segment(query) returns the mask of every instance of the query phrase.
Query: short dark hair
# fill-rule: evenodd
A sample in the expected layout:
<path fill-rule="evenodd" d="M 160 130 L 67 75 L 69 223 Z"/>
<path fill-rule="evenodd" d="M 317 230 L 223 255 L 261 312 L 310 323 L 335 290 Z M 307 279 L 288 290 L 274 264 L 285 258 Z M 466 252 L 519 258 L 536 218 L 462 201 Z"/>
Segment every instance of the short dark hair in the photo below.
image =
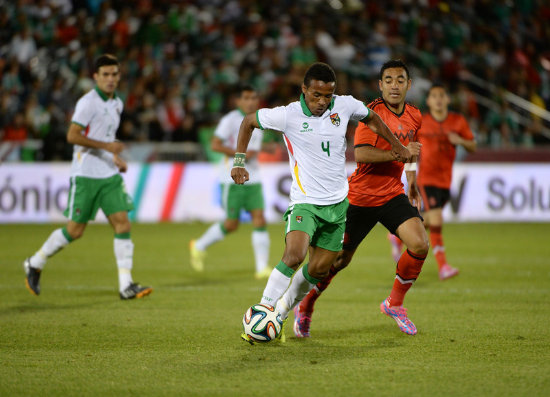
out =
<path fill-rule="evenodd" d="M 115 56 L 110 54 L 103 54 L 96 59 L 95 64 L 95 72 L 99 72 L 100 67 L 114 65 L 119 66 L 119 62 Z"/>
<path fill-rule="evenodd" d="M 237 97 L 241 97 L 244 92 L 256 92 L 256 90 L 252 85 L 248 84 L 239 84 L 235 87 L 234 92 L 236 96 L 237 94 Z"/>
<path fill-rule="evenodd" d="M 403 68 L 405 71 L 407 75 L 407 79 L 411 79 L 410 75 L 409 70 L 405 63 L 399 59 L 394 59 L 396 60 L 390 60 L 384 63 L 381 68 L 379 74 L 379 78 L 381 81 L 385 70 L 391 68 Z"/>
<path fill-rule="evenodd" d="M 442 84 L 438 82 L 434 82 L 431 87 L 428 89 L 427 94 L 429 96 L 432 90 L 436 88 L 440 88 L 444 90 L 447 94 L 447 90 L 446 87 Z"/>
<path fill-rule="evenodd" d="M 325 83 L 336 82 L 336 76 L 334 71 L 331 66 L 325 63 L 321 62 L 316 62 L 309 67 L 305 74 L 303 83 L 308 88 L 312 79 L 317 80 L 325 82 Z"/>

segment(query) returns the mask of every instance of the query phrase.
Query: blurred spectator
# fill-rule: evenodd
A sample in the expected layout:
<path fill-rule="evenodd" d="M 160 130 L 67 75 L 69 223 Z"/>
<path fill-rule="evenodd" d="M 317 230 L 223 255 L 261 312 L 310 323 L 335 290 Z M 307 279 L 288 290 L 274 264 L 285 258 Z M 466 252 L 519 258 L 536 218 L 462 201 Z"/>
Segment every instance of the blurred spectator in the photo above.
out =
<path fill-rule="evenodd" d="M 30 131 L 44 139 L 44 158 L 63 159 L 70 153 L 63 138 L 77 98 L 95 86 L 90 72 L 96 55 L 111 51 L 122 61 L 124 78 L 119 93 L 125 102 L 125 118 L 120 132 L 124 139 L 196 141 L 200 130 L 214 124 L 230 107 L 227 91 L 237 81 L 251 83 L 270 107 L 297 99 L 304 68 L 316 60 L 329 61 L 338 73 L 338 92 L 350 92 L 369 101 L 378 95 L 378 72 L 381 64 L 391 58 L 401 58 L 411 65 L 414 84 L 409 98 L 421 106 L 425 91 L 432 81 L 444 81 L 453 97 L 453 106 L 467 115 L 474 128 L 478 125 L 489 146 L 549 144 L 549 122 L 535 118 L 530 126 L 511 120 L 477 100 L 479 96 L 489 97 L 493 94 L 487 88 L 464 84 L 461 77 L 467 72 L 499 88 L 504 88 L 545 108 L 550 107 L 550 29 L 548 24 L 550 8 L 546 1 L 537 0 L 510 2 L 500 0 L 434 1 L 344 1 L 272 0 L 268 2 L 234 1 L 170 0 L 126 2 L 107 0 L 56 0 L 14 1 L 0 0 L 0 130 L 5 130 L 18 112 L 26 115 Z M 51 131 L 44 133 L 44 121 L 49 117 Z M 530 114 L 522 113 L 522 121 L 531 118 Z"/>

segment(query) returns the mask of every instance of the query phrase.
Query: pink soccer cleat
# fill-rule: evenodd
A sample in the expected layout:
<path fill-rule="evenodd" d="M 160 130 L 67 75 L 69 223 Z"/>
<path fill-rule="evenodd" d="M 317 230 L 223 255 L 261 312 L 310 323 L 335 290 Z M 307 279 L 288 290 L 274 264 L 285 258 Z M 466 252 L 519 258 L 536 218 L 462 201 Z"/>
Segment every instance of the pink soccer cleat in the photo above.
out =
<path fill-rule="evenodd" d="M 407 309 L 403 307 L 395 308 L 391 308 L 388 303 L 388 298 L 380 304 L 380 309 L 382 313 L 394 319 L 398 325 L 401 331 L 409 335 L 413 335 L 417 334 L 417 330 L 414 324 L 408 319 L 407 314 Z"/>
<path fill-rule="evenodd" d="M 442 281 L 453 277 L 458 275 L 459 274 L 459 270 L 447 264 L 444 264 L 439 271 L 439 279 Z"/>

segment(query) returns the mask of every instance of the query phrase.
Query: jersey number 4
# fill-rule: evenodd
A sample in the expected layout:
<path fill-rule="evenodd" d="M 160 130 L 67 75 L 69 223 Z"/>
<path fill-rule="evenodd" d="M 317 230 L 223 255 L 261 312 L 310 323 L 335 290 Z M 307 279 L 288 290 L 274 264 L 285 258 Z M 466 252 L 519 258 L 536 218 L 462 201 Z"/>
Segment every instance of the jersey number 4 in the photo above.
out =
<path fill-rule="evenodd" d="M 328 157 L 330 157 L 330 141 L 327 141 L 326 144 L 326 148 L 325 146 L 325 142 L 322 142 L 321 145 L 323 151 L 327 153 Z"/>

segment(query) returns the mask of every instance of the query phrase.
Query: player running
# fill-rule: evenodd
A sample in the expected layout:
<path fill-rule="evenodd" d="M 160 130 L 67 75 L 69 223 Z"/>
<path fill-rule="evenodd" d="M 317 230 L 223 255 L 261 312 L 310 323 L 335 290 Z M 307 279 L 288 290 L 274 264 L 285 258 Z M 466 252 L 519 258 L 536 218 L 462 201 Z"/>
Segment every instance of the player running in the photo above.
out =
<path fill-rule="evenodd" d="M 105 54 L 96 60 L 94 78 L 97 86 L 78 100 L 67 135 L 67 141 L 74 145 L 68 202 L 68 206 L 64 213 L 69 219 L 66 226 L 55 230 L 36 253 L 24 261 L 24 267 L 26 274 L 26 286 L 32 294 L 39 295 L 41 291 L 40 284 L 41 273 L 48 259 L 70 243 L 82 236 L 89 221 L 94 219 L 100 207 L 114 230 L 114 252 L 118 268 L 119 284 L 119 295 L 121 299 L 141 298 L 150 294 L 152 289 L 133 282 L 131 273 L 134 247 L 130 235 L 131 226 L 128 217 L 127 212 L 133 209 L 132 200 L 126 192 L 123 180 L 119 173 L 127 170 L 127 163 L 118 155 L 124 148 L 122 143 L 115 141 L 115 136 L 120 120 L 123 104 L 122 100 L 116 95 L 115 90 L 120 80 L 120 69 L 118 60 L 113 55 Z"/>
<path fill-rule="evenodd" d="M 285 249 L 282 259 L 270 275 L 261 300 L 262 304 L 274 306 L 285 321 L 290 310 L 326 275 L 342 246 L 346 216 L 348 185 L 345 165 L 346 131 L 349 120 L 358 120 L 367 125 L 373 133 L 388 141 L 388 156 L 397 161 L 407 161 L 417 154 L 403 146 L 374 111 L 370 110 L 361 102 L 350 96 L 334 95 L 336 84 L 335 73 L 329 65 L 315 62 L 305 73 L 300 100 L 287 105 L 270 109 L 262 109 L 245 117 L 239 131 L 237 150 L 231 175 L 236 184 L 244 184 L 249 178 L 245 165 L 245 153 L 254 128 L 269 129 L 283 132 L 289 155 L 289 162 L 293 179 L 290 194 L 290 204 L 284 216 L 286 223 Z M 300 271 L 296 271 L 305 258 L 309 248 L 309 263 L 305 264 Z M 287 288 L 286 299 L 280 299 Z M 243 334 L 243 339 L 252 342 Z M 280 339 L 284 341 L 283 331 Z"/>
<path fill-rule="evenodd" d="M 438 265 L 439 279 L 444 280 L 457 275 L 459 270 L 449 265 L 446 258 L 442 234 L 443 219 L 442 214 L 443 208 L 450 198 L 450 187 L 452 179 L 452 168 L 456 153 L 456 146 L 461 145 L 469 152 L 475 152 L 477 145 L 472 132 L 465 118 L 460 114 L 448 111 L 450 99 L 443 85 L 435 84 L 428 90 L 427 104 L 430 112 L 423 115 L 422 126 L 418 133 L 418 140 L 423 146 L 419 160 L 418 181 L 419 190 L 423 200 L 424 208 L 424 225 L 429 228 L 432 250 Z"/>
<path fill-rule="evenodd" d="M 257 155 L 261 149 L 263 134 L 258 130 L 254 130 L 247 152 L 248 168 L 250 172 L 250 183 L 243 186 L 234 184 L 229 173 L 237 144 L 237 138 L 240 125 L 245 115 L 254 112 L 258 109 L 259 101 L 258 94 L 252 86 L 246 85 L 240 85 L 237 91 L 237 109 L 232 110 L 221 119 L 214 133 L 211 145 L 212 150 L 225 154 L 222 160 L 222 189 L 223 205 L 226 212 L 226 219 L 222 222 L 218 222 L 210 226 L 199 239 L 190 241 L 190 261 L 193 268 L 197 271 L 203 271 L 206 252 L 207 247 L 224 239 L 227 234 L 237 230 L 241 211 L 243 208 L 250 212 L 254 229 L 252 233 L 252 242 L 255 259 L 255 279 L 268 278 L 272 269 L 268 264 L 270 240 L 264 215 L 264 203 L 262 185 L 260 178 Z"/>
<path fill-rule="evenodd" d="M 401 238 L 408 248 L 398 259 L 395 280 L 390 294 L 380 305 L 381 312 L 394 319 L 402 332 L 412 335 L 417 333 L 416 327 L 408 317 L 406 309 L 402 305 L 407 292 L 419 275 L 429 248 L 428 239 L 420 214 L 420 199 L 416 185 L 416 162 L 405 164 L 405 168 L 409 189 L 407 198 L 401 179 L 404 165 L 393 158 L 391 147 L 377 136 L 368 125 L 360 124 L 355 131 L 355 158 L 358 166 L 349 179 L 349 203 L 343 249 L 338 255 L 327 277 L 317 284 L 294 310 L 295 315 L 294 332 L 297 337 L 310 337 L 310 324 L 315 302 L 320 295 L 328 286 L 335 275 L 349 264 L 358 246 L 378 221 L 382 223 L 388 230 Z M 420 146 L 416 141 L 417 132 L 421 125 L 421 115 L 420 110 L 404 102 L 406 95 L 411 86 L 411 80 L 407 66 L 401 60 L 392 60 L 385 63 L 380 70 L 379 87 L 383 96 L 370 103 L 368 107 L 378 113 L 401 143 L 408 146 L 417 156 Z"/>

